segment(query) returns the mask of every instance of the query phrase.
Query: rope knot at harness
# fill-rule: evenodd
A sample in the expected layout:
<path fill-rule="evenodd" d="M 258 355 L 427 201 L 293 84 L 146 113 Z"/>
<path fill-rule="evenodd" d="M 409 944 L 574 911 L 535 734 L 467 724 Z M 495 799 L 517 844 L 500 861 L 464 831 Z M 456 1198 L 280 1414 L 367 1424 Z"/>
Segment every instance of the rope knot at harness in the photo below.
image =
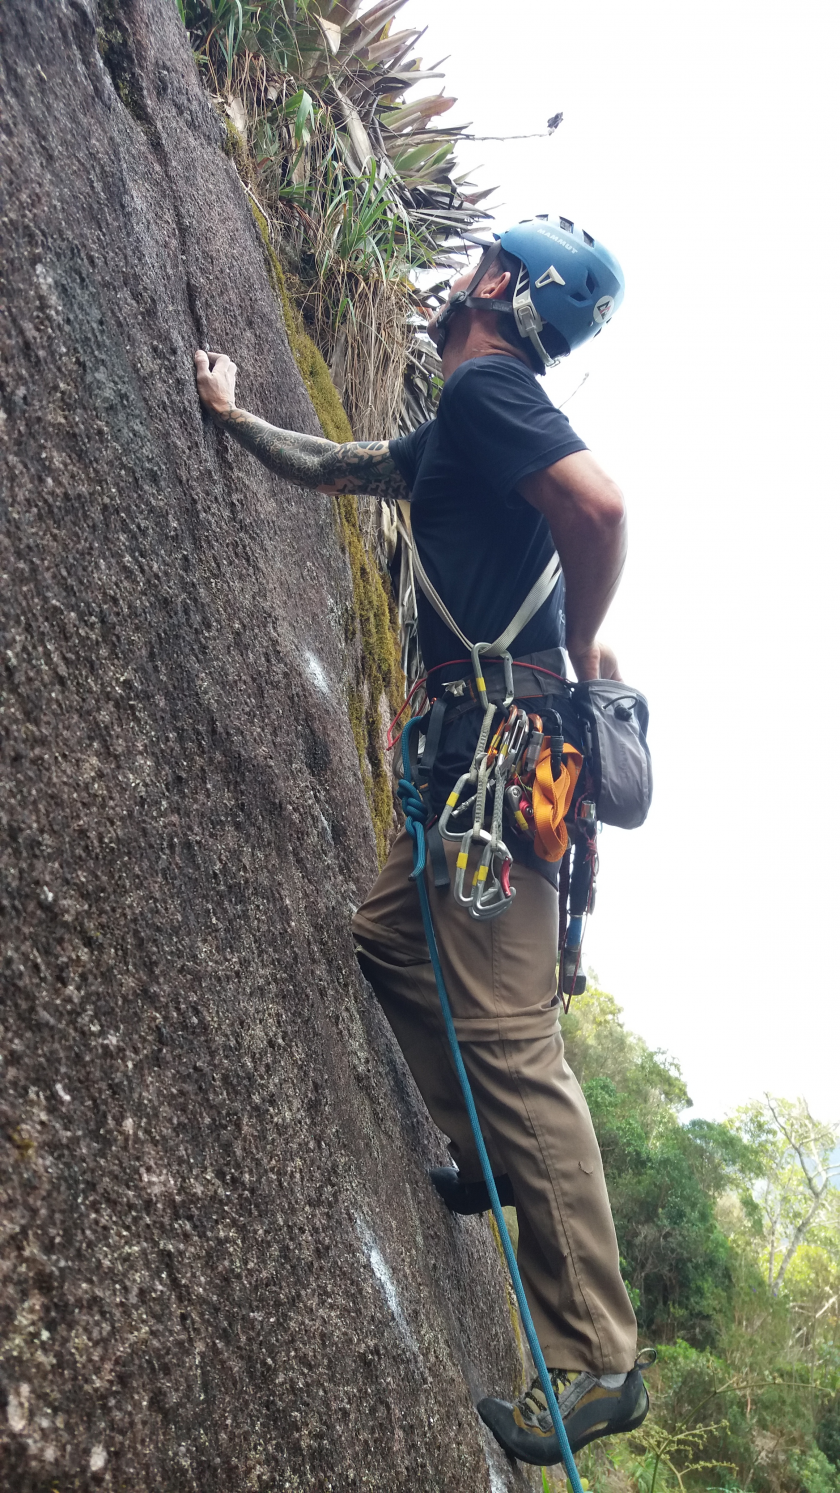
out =
<path fill-rule="evenodd" d="M 414 842 L 414 867 L 410 878 L 417 880 L 424 873 L 426 858 L 425 831 L 427 812 L 418 789 L 411 781 L 404 777 L 398 781 L 398 794 L 406 821 L 406 830 Z"/>

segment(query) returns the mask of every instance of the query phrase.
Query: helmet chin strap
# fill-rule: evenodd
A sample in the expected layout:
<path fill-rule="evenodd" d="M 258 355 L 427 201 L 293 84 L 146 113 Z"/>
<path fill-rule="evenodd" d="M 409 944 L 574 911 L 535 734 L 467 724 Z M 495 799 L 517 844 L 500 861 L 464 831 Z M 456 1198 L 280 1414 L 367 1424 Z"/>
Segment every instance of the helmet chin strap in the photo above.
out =
<path fill-rule="evenodd" d="M 553 361 L 546 352 L 538 336 L 544 325 L 531 301 L 527 269 L 522 265 L 511 302 L 488 297 L 475 296 L 474 292 L 501 252 L 501 243 L 497 241 L 486 249 L 467 288 L 452 295 L 434 320 L 435 345 L 439 355 L 443 352 L 451 320 L 456 311 L 462 307 L 511 315 L 515 317 L 517 329 L 523 340 L 530 342 L 543 365 L 548 366 Z"/>
<path fill-rule="evenodd" d="M 513 313 L 513 307 L 510 303 L 485 297 L 478 297 L 473 294 L 501 251 L 501 243 L 497 241 L 486 249 L 466 290 L 459 291 L 450 297 L 434 320 L 435 340 L 438 353 L 442 353 L 447 337 L 450 322 L 456 311 L 462 307 Z"/>

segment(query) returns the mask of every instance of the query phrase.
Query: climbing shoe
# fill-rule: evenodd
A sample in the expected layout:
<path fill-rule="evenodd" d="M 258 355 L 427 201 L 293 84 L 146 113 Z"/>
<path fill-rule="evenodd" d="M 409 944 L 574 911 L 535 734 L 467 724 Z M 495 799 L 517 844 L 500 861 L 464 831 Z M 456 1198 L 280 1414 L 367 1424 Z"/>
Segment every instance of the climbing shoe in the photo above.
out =
<path fill-rule="evenodd" d="M 483 1179 L 472 1183 L 461 1181 L 459 1171 L 454 1167 L 431 1168 L 428 1175 L 438 1193 L 450 1211 L 461 1214 L 476 1214 L 490 1210 L 491 1204 L 487 1185 Z M 502 1207 L 515 1205 L 515 1201 L 511 1182 L 507 1174 L 494 1178 Z"/>
<path fill-rule="evenodd" d="M 587 1372 L 571 1373 L 549 1370 L 573 1454 L 597 1438 L 635 1430 L 645 1419 L 650 1404 L 638 1363 L 626 1376 L 606 1375 L 600 1380 Z M 528 1389 L 513 1404 L 490 1397 L 482 1399 L 477 1406 L 479 1415 L 505 1451 L 521 1461 L 538 1466 L 549 1466 L 562 1462 L 562 1453 L 538 1376 Z"/>

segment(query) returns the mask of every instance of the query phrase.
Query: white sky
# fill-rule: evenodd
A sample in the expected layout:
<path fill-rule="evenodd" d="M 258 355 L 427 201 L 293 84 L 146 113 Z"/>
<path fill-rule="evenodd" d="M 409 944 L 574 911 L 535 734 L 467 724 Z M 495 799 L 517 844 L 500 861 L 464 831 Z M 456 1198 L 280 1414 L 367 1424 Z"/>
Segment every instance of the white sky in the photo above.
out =
<path fill-rule="evenodd" d="M 448 119 L 486 135 L 537 131 L 559 109 L 566 120 L 552 139 L 462 146 L 458 157 L 483 187 L 499 183 L 497 226 L 546 210 L 568 216 L 611 247 L 627 274 L 626 303 L 604 334 L 549 376 L 546 387 L 559 404 L 588 369 L 592 375 L 567 408 L 572 423 L 625 492 L 631 515 L 631 557 L 621 592 L 603 632 L 618 650 L 624 675 L 650 698 L 655 804 L 643 830 L 603 834 L 598 909 L 590 923 L 585 954 L 625 1009 L 626 1024 L 679 1059 L 698 1113 L 715 1118 L 766 1090 L 806 1098 L 820 1118 L 840 1120 L 837 859 L 840 848 L 836 643 L 838 316 L 838 136 L 836 96 L 840 11 L 823 0 L 708 0 L 702 7 L 665 0 L 456 4 L 451 0 L 410 0 L 395 24 L 429 26 L 418 51 L 427 66 L 446 54 L 446 92 L 459 98 Z"/>

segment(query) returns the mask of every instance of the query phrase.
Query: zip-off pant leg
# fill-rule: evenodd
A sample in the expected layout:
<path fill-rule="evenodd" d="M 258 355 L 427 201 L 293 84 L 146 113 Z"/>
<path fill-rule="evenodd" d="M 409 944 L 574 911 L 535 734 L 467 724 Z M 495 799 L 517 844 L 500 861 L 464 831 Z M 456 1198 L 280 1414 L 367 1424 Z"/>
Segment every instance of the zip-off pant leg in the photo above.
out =
<path fill-rule="evenodd" d="M 488 922 L 477 922 L 455 903 L 450 890 L 436 889 L 427 870 L 427 882 L 443 972 L 456 1028 L 494 1173 L 511 1176 L 519 1223 L 518 1264 L 540 1344 L 550 1367 L 604 1373 L 629 1371 L 636 1354 L 636 1322 L 619 1270 L 618 1250 L 598 1146 L 584 1097 L 564 1058 L 555 983 L 557 894 L 536 871 L 514 864 L 511 879 L 518 895 L 507 912 Z M 360 965 L 382 1005 L 434 1121 L 449 1138 L 452 1153 L 466 1181 L 478 1180 L 481 1172 L 444 1026 L 421 918 L 418 891 L 411 880 L 412 844 L 404 830 L 396 841 L 386 866 L 352 924 Z M 452 875 L 458 846 L 445 844 Z"/>

